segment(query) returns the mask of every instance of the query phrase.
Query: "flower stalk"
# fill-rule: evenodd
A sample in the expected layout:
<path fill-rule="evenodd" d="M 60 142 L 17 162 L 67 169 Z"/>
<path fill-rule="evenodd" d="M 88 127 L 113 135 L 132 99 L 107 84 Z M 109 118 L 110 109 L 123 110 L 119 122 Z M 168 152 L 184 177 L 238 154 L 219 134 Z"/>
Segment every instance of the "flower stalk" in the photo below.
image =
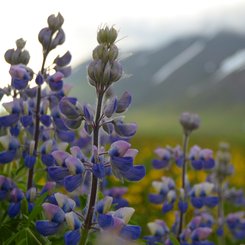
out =
<path fill-rule="evenodd" d="M 92 183 L 89 197 L 90 197 L 88 209 L 87 213 L 82 230 L 81 240 L 80 241 L 80 245 L 85 245 L 88 237 L 89 231 L 91 229 L 93 216 L 94 216 L 94 209 L 96 201 L 97 194 L 98 188 L 98 179 L 93 173 L 92 175 Z M 94 128 L 93 135 L 93 145 L 99 148 L 99 133 L 100 123 L 102 104 L 103 100 L 104 92 L 102 92 L 98 94 L 97 106 L 96 113 Z M 97 164 L 96 161 L 98 161 L 98 157 L 95 158 L 97 158 L 94 164 Z"/>

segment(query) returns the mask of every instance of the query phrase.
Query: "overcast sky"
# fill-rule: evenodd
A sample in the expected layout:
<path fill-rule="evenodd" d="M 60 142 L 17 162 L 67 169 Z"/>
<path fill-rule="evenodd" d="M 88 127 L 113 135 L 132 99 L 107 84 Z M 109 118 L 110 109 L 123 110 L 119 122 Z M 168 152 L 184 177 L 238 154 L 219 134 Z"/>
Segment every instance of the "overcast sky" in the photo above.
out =
<path fill-rule="evenodd" d="M 92 0 L 88 1 L 78 0 L 10 0 L 1 2 L 0 13 L 0 28 L 1 32 L 0 59 L 0 77 L 1 85 L 7 83 L 9 78 L 8 72 L 9 67 L 5 62 L 3 57 L 6 49 L 15 47 L 15 40 L 21 37 L 27 41 L 26 48 L 30 51 L 31 57 L 30 66 L 36 73 L 41 65 L 41 46 L 38 41 L 37 37 L 39 30 L 47 25 L 47 17 L 52 13 L 56 14 L 59 12 L 64 16 L 65 22 L 63 27 L 66 33 L 66 43 L 58 50 L 61 55 L 69 49 L 73 56 L 72 65 L 74 66 L 79 62 L 89 58 L 90 54 L 96 43 L 96 33 L 99 26 L 104 24 L 113 25 L 120 30 L 119 36 L 122 40 L 118 44 L 122 52 L 126 52 L 140 48 L 147 47 L 149 48 L 167 41 L 172 37 L 181 33 L 196 32 L 209 33 L 223 26 L 233 29 L 245 29 L 245 24 L 243 16 L 245 9 L 245 5 L 244 1 L 238 0 L 160 0 L 140 1 L 126 0 L 119 1 L 115 0 Z"/>

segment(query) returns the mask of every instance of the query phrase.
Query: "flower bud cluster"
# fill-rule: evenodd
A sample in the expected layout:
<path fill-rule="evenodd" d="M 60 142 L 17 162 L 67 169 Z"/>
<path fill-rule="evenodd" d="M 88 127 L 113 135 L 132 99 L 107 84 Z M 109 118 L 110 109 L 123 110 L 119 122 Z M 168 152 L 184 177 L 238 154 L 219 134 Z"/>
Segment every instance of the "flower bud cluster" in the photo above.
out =
<path fill-rule="evenodd" d="M 216 182 L 223 183 L 227 177 L 233 174 L 234 170 L 233 166 L 231 162 L 231 155 L 229 149 L 229 145 L 225 143 L 221 143 L 219 147 L 219 149 L 216 154 L 216 165 L 214 171 L 211 176 L 215 183 Z"/>
<path fill-rule="evenodd" d="M 16 43 L 17 48 L 15 49 L 10 49 L 6 51 L 4 57 L 7 63 L 11 64 L 9 65 L 14 65 L 21 64 L 26 65 L 28 64 L 30 59 L 30 55 L 28 51 L 24 49 L 26 42 L 21 38 L 17 40 Z"/>
<path fill-rule="evenodd" d="M 89 64 L 88 69 L 88 73 L 89 81 L 92 86 L 96 87 L 97 92 L 102 92 L 107 90 L 111 84 L 117 81 L 121 78 L 122 74 L 122 68 L 121 64 L 117 61 L 118 55 L 118 49 L 115 43 L 118 34 L 114 27 L 108 28 L 107 26 L 99 30 L 97 34 L 97 40 L 99 44 L 93 51 L 93 61 Z"/>
<path fill-rule="evenodd" d="M 65 40 L 65 33 L 62 28 L 62 27 L 64 20 L 63 16 L 62 16 L 59 12 L 57 16 L 53 15 L 49 16 L 48 21 L 48 27 L 43 28 L 39 33 L 38 37 L 39 41 L 42 45 L 44 54 L 48 53 L 51 50 L 55 48 L 59 45 L 63 44 Z"/>
<path fill-rule="evenodd" d="M 190 135 L 190 133 L 194 130 L 198 129 L 200 125 L 200 119 L 198 115 L 196 114 L 191 113 L 187 112 L 185 112 L 181 114 L 180 119 L 180 124 L 181 124 L 185 135 Z"/>

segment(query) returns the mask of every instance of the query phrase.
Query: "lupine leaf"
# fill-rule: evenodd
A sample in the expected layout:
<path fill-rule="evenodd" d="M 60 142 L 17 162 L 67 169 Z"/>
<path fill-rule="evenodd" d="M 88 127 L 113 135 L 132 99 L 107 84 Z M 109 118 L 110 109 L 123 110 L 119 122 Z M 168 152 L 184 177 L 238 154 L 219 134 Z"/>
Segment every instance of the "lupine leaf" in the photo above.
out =
<path fill-rule="evenodd" d="M 36 218 L 38 214 L 40 214 L 42 210 L 42 206 L 41 205 L 44 201 L 46 198 L 48 194 L 49 193 L 45 193 L 36 199 L 34 207 L 32 211 L 29 216 L 28 222 L 30 225 L 31 221 L 32 221 Z"/>
<path fill-rule="evenodd" d="M 170 233 L 169 238 L 173 244 L 174 245 L 180 245 L 180 244 L 174 234 Z"/>

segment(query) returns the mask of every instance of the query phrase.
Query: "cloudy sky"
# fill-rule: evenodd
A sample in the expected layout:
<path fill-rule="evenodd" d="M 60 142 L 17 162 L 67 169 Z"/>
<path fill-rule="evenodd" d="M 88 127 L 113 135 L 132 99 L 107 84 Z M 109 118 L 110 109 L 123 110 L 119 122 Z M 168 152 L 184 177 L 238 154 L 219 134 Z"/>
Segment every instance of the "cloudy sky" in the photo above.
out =
<path fill-rule="evenodd" d="M 58 50 L 59 54 L 63 54 L 69 49 L 73 56 L 72 65 L 74 66 L 78 63 L 90 57 L 90 53 L 96 44 L 96 33 L 99 26 L 106 24 L 113 25 L 120 30 L 119 37 L 121 40 L 118 44 L 123 54 L 140 48 L 149 48 L 166 42 L 177 35 L 194 32 L 201 32 L 205 34 L 211 33 L 224 26 L 236 30 L 242 30 L 245 26 L 243 14 L 245 10 L 245 2 L 241 0 L 164 0 L 139 1 L 125 0 L 121 1 L 111 0 L 92 0 L 88 1 L 78 0 L 9 0 L 1 3 L 0 12 L 1 41 L 0 50 L 0 77 L 1 85 L 7 83 L 9 78 L 8 73 L 9 66 L 4 61 L 3 55 L 7 49 L 15 47 L 15 40 L 21 37 L 27 41 L 26 48 L 30 51 L 31 57 L 30 66 L 37 72 L 41 64 L 41 47 L 38 41 L 37 37 L 39 30 L 47 25 L 47 17 L 52 13 L 56 14 L 59 12 L 64 16 L 65 22 L 63 27 L 66 33 L 66 43 Z"/>

